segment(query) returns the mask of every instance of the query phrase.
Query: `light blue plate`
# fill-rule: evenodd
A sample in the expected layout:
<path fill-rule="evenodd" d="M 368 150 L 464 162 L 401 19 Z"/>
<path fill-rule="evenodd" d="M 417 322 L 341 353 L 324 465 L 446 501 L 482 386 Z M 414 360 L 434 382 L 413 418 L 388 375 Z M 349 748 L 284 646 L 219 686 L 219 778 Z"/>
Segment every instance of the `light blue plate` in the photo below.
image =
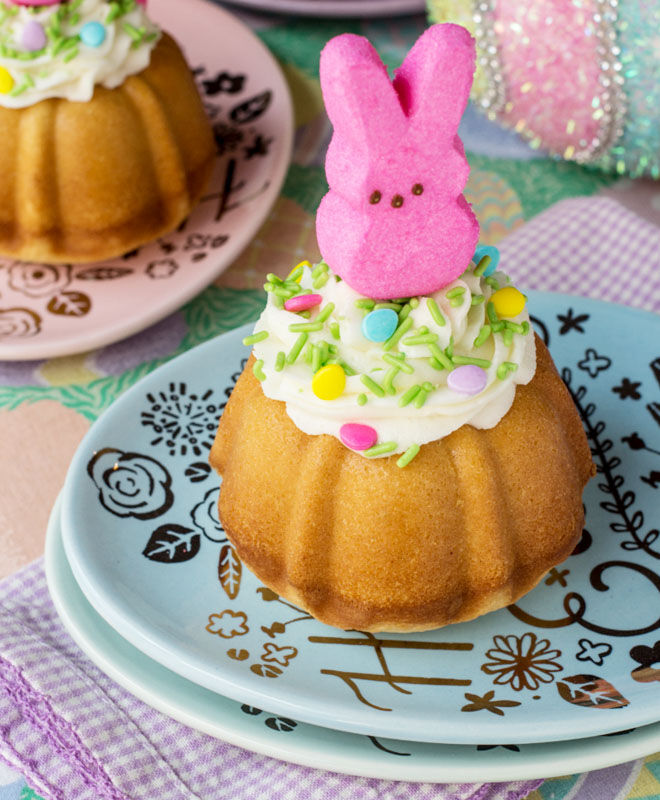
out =
<path fill-rule="evenodd" d="M 660 721 L 660 537 L 660 322 L 655 315 L 581 298 L 530 292 L 530 307 L 584 418 L 600 473 L 585 491 L 586 531 L 576 553 L 516 605 L 470 622 L 423 634 L 374 636 L 355 632 L 344 633 L 314 621 L 267 590 L 236 563 L 216 515 L 218 480 L 205 463 L 218 418 L 249 351 L 241 344 L 245 328 L 220 337 L 168 363 L 119 399 L 90 430 L 73 460 L 63 493 L 62 524 L 65 550 L 78 583 L 96 611 L 126 639 L 156 661 L 189 680 L 225 696 L 295 719 L 344 731 L 418 741 L 469 744 L 541 742 L 582 738 Z"/>
<path fill-rule="evenodd" d="M 363 736 L 331 730 L 278 717 L 220 696 L 185 679 L 154 662 L 117 634 L 92 608 L 76 583 L 63 549 L 60 522 L 60 505 L 58 501 L 51 517 L 47 536 L 45 566 L 49 589 L 61 620 L 82 650 L 110 677 L 144 702 L 190 727 L 247 749 L 284 760 L 322 769 L 385 779 L 430 782 L 501 781 L 530 779 L 575 773 L 612 766 L 651 754 L 660 748 L 660 724 L 650 725 L 619 735 L 601 736 L 573 741 L 500 747 L 486 747 L 421 743 Z"/>

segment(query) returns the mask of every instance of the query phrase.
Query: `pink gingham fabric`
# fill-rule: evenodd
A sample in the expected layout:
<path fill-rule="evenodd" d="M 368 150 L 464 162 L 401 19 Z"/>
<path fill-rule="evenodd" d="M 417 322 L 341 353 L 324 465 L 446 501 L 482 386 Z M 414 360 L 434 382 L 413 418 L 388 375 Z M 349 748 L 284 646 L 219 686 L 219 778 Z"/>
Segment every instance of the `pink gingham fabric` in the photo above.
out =
<path fill-rule="evenodd" d="M 192 730 L 160 714 L 121 689 L 85 658 L 60 624 L 48 593 L 41 559 L 0 584 L 0 759 L 27 777 L 29 784 L 47 800 L 272 800 L 499 800 L 519 800 L 540 784 L 541 780 L 494 784 L 417 784 L 346 776 L 290 764 L 243 750 Z"/>

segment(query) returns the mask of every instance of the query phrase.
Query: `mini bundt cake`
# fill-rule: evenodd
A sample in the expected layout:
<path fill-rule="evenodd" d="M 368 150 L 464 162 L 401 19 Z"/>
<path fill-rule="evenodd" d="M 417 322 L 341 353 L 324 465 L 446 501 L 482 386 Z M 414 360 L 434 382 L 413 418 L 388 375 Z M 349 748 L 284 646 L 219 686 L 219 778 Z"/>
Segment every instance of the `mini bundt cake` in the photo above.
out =
<path fill-rule="evenodd" d="M 580 537 L 583 523 L 582 490 L 595 471 L 580 419 L 546 349 L 532 331 L 525 297 L 500 270 L 497 248 L 476 246 L 479 225 L 461 194 L 469 170 L 456 134 L 474 70 L 474 45 L 464 28 L 437 24 L 423 33 L 392 81 L 367 40 L 347 34 L 331 40 L 321 55 L 321 83 L 334 130 L 325 165 L 330 188 L 317 213 L 317 231 L 323 262 L 299 264 L 286 279 L 268 275 L 268 305 L 245 343 L 255 349 L 224 410 L 210 455 L 211 464 L 222 476 L 219 517 L 240 558 L 267 586 L 332 626 L 369 631 L 419 631 L 470 619 L 515 601 L 572 551 Z"/>
<path fill-rule="evenodd" d="M 143 5 L 134 1 L 77 0 L 29 8 L 4 1 L 0 3 L 0 30 L 4 47 L 0 57 L 0 172 L 3 176 L 3 191 L 0 197 L 0 254 L 24 260 L 48 262 L 87 262 L 119 256 L 175 228 L 196 205 L 209 180 L 216 153 L 212 131 L 189 68 L 176 42 L 148 19 Z"/>

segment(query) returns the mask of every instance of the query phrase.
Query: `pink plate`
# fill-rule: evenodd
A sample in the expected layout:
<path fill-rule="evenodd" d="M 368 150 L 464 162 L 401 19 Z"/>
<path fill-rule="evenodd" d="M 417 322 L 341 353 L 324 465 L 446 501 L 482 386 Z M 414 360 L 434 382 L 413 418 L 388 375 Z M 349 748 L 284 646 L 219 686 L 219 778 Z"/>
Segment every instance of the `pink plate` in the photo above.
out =
<path fill-rule="evenodd" d="M 150 0 L 150 13 L 163 28 L 176 34 L 194 71 L 218 140 L 220 156 L 206 197 L 179 230 L 122 257 L 88 265 L 42 265 L 0 259 L 0 360 L 23 360 L 52 358 L 95 349 L 136 333 L 163 318 L 199 293 L 233 262 L 257 232 L 279 194 L 290 159 L 293 136 L 292 106 L 288 88 L 275 59 L 250 29 L 228 12 L 206 0 L 186 0 L 186 14 L 181 14 L 181 0 Z"/>

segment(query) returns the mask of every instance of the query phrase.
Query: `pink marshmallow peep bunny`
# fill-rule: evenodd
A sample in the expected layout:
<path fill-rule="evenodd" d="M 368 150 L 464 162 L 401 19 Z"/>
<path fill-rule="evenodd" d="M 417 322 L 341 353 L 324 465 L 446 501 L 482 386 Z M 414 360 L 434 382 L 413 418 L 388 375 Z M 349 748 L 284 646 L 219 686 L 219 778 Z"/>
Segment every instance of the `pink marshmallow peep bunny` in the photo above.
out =
<path fill-rule="evenodd" d="M 355 290 L 371 298 L 388 299 L 434 293 L 462 274 L 470 262 L 478 240 L 479 226 L 462 192 L 470 170 L 457 131 L 470 91 L 475 63 L 474 41 L 464 28 L 451 24 L 437 24 L 426 30 L 413 47 L 391 83 L 385 67 L 371 44 L 364 38 L 349 33 L 330 40 L 321 53 L 320 76 L 327 111 L 335 130 L 326 157 L 326 173 L 330 189 L 322 200 L 317 213 L 316 226 L 320 250 L 326 263 Z"/>

